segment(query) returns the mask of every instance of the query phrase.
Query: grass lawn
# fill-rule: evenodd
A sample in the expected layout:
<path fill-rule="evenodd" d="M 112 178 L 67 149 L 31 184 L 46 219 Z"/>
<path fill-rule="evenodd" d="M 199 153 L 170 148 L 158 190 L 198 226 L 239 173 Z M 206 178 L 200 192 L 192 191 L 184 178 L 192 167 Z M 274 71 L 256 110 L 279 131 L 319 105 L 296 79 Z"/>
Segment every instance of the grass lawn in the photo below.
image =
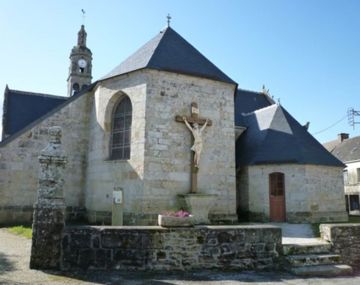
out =
<path fill-rule="evenodd" d="M 15 226 L 7 228 L 8 231 L 14 234 L 25 237 L 31 239 L 32 237 L 32 228 L 29 226 Z"/>

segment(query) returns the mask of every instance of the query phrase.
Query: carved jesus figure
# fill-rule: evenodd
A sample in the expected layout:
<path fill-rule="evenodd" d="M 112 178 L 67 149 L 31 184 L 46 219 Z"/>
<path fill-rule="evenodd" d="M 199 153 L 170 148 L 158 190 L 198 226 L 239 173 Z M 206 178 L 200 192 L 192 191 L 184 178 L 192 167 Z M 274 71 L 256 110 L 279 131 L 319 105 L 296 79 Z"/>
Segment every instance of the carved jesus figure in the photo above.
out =
<path fill-rule="evenodd" d="M 203 144 L 202 139 L 202 133 L 205 128 L 206 128 L 208 122 L 207 118 L 206 121 L 204 125 L 200 128 L 198 123 L 193 123 L 193 126 L 190 125 L 185 116 L 184 115 L 183 119 L 186 125 L 190 131 L 191 131 L 194 138 L 194 143 L 192 147 L 191 148 L 192 151 L 194 151 L 194 164 L 196 168 L 199 168 L 199 162 Z"/>

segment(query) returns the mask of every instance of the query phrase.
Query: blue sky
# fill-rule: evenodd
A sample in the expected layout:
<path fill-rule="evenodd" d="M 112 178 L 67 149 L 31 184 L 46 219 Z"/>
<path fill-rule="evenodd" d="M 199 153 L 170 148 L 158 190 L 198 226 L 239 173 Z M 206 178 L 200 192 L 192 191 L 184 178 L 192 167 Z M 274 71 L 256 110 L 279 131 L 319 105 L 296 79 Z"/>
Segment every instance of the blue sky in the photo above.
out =
<path fill-rule="evenodd" d="M 166 16 L 169 12 L 172 17 L 171 26 L 244 89 L 259 91 L 264 83 L 274 98 L 279 98 L 282 105 L 302 124 L 310 121 L 310 133 L 314 134 L 338 122 L 340 123 L 314 136 L 322 142 L 334 139 L 339 132 L 348 132 L 352 137 L 360 134 L 360 124 L 354 129 L 347 124 L 346 111 L 350 107 L 360 110 L 359 96 L 360 92 L 360 1 L 352 0 L 247 0 L 130 0 L 95 0 L 91 1 L 71 0 L 54 1 L 42 0 L 0 1 L 0 101 L 6 84 L 12 89 L 46 93 L 57 95 L 66 95 L 66 81 L 68 73 L 70 49 L 76 44 L 76 35 L 82 23 L 81 9 L 86 10 L 85 24 L 88 35 L 88 45 L 93 53 L 93 80 L 99 79 L 160 31 L 166 24 Z"/>

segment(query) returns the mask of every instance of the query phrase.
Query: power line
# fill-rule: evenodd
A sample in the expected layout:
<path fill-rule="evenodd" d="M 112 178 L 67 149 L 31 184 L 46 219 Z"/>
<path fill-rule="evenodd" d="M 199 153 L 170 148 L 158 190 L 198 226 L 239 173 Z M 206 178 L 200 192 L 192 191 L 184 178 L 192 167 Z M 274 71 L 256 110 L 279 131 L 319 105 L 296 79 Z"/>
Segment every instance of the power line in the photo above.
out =
<path fill-rule="evenodd" d="M 334 123 L 332 124 L 328 127 L 317 132 L 312 134 L 312 135 L 316 135 L 328 130 L 329 129 L 333 127 L 341 122 L 347 118 L 347 115 L 346 115 Z"/>

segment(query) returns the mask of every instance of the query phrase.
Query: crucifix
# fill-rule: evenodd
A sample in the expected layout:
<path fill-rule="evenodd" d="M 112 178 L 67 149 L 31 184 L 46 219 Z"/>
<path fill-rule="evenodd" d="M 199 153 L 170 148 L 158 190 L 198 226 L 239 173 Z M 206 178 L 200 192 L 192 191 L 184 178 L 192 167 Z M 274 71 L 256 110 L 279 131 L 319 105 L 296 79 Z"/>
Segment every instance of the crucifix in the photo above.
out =
<path fill-rule="evenodd" d="M 190 193 L 197 193 L 197 175 L 199 167 L 200 156 L 202 149 L 202 139 L 201 135 L 206 126 L 211 126 L 213 122 L 209 119 L 199 117 L 199 110 L 198 106 L 196 102 L 191 102 L 191 116 L 186 117 L 186 116 L 175 115 L 175 121 L 185 123 L 188 129 L 192 132 L 193 138 L 193 145 L 191 148 L 192 152 L 191 165 L 191 188 Z"/>

